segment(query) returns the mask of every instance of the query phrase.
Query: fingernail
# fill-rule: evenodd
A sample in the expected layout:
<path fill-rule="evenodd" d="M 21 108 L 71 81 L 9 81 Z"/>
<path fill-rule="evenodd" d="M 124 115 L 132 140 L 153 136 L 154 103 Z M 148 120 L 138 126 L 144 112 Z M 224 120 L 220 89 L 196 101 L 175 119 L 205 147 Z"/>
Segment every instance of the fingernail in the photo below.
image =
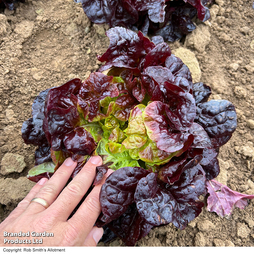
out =
<path fill-rule="evenodd" d="M 92 236 L 94 240 L 96 243 L 97 244 L 99 242 L 103 235 L 104 231 L 102 228 L 96 228 L 92 231 L 94 231 Z"/>
<path fill-rule="evenodd" d="M 46 178 L 42 178 L 38 181 L 38 185 L 44 185 L 48 179 Z"/>
<path fill-rule="evenodd" d="M 101 161 L 101 160 L 100 156 L 92 156 L 89 161 L 93 164 L 96 165 L 98 165 Z"/>
<path fill-rule="evenodd" d="M 64 162 L 65 165 L 68 166 L 68 167 L 73 165 L 74 163 L 74 162 L 71 158 L 67 158 Z"/>

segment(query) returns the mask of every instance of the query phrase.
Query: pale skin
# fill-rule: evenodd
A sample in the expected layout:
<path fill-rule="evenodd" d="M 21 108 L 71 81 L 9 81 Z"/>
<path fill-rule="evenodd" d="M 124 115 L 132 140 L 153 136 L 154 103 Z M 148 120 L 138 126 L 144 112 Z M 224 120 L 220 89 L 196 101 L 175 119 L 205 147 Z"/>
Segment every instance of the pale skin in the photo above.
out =
<path fill-rule="evenodd" d="M 102 165 L 102 159 L 98 156 L 92 156 L 82 169 L 66 187 L 65 186 L 77 164 L 77 163 L 68 158 L 49 180 L 45 178 L 41 179 L 11 213 L 0 225 L 0 246 L 15 246 L 15 244 L 4 243 L 4 238 L 15 240 L 18 237 L 4 237 L 4 232 L 14 233 L 15 232 L 35 232 L 37 233 L 46 231 L 54 234 L 54 237 L 43 237 L 43 244 L 22 244 L 22 246 L 96 246 L 103 234 L 103 228 L 97 228 L 94 224 L 100 214 L 101 210 L 99 199 L 99 195 L 101 187 L 107 176 L 110 172 L 105 176 L 104 180 L 100 185 L 96 185 L 72 217 L 68 218 L 72 212 L 86 193 L 94 180 L 96 172 L 96 166 Z M 48 203 L 49 207 L 47 208 L 38 203 L 30 201 L 35 197 L 42 198 Z M 35 237 L 21 237 L 30 240 Z"/>

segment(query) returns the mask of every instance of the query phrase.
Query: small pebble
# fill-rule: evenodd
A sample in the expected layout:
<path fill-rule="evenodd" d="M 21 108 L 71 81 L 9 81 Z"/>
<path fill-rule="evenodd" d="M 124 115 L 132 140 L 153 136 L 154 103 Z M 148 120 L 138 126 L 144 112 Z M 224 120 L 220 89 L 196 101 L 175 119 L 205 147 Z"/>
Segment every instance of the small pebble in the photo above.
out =
<path fill-rule="evenodd" d="M 246 121 L 247 125 L 250 129 L 254 129 L 254 120 L 250 119 Z"/>

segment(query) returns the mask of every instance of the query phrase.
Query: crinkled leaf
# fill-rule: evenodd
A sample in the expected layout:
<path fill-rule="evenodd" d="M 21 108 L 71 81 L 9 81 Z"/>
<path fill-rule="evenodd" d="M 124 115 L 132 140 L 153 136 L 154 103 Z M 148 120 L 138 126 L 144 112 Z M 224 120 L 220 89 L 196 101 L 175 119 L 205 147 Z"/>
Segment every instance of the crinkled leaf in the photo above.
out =
<path fill-rule="evenodd" d="M 123 141 L 123 145 L 128 149 L 132 149 L 139 148 L 146 144 L 147 140 L 147 136 L 137 134 L 133 134 L 129 136 Z"/>
<path fill-rule="evenodd" d="M 196 116 L 196 110 L 195 101 L 193 97 L 190 93 L 186 92 L 183 92 L 182 89 L 175 85 L 165 82 L 164 87 L 166 89 L 167 93 L 165 97 L 169 106 L 168 110 L 166 107 L 166 113 L 171 123 L 171 125 L 174 129 L 182 131 L 185 131 L 189 129 L 193 123 Z"/>
<path fill-rule="evenodd" d="M 77 111 L 76 107 L 72 106 L 67 109 L 57 108 L 55 108 L 51 109 L 47 114 L 47 119 L 45 118 L 47 121 L 47 128 L 44 127 L 44 130 L 49 133 L 48 134 L 49 140 L 51 144 L 51 148 L 56 151 L 63 149 L 63 145 L 62 141 L 64 137 L 64 135 L 72 131 L 79 123 L 79 115 Z"/>
<path fill-rule="evenodd" d="M 243 210 L 248 203 L 248 199 L 253 199 L 254 195 L 248 195 L 237 192 L 232 190 L 226 186 L 214 180 L 209 180 L 211 181 L 206 181 L 206 185 L 209 196 L 207 200 L 207 210 L 211 212 L 215 212 L 220 216 L 222 217 L 229 216 L 232 214 L 234 208 L 237 207 Z"/>
<path fill-rule="evenodd" d="M 204 169 L 204 172 L 205 170 L 207 180 L 210 180 L 217 177 L 219 175 L 220 171 L 219 161 L 218 160 L 216 156 L 215 158 L 211 160 L 208 164 L 204 165 L 201 164 L 203 169 Z"/>
<path fill-rule="evenodd" d="M 122 130 L 118 127 L 117 127 L 115 128 L 114 128 L 110 134 L 108 139 L 113 142 L 122 143 L 122 142 L 126 137 L 126 136 Z"/>
<path fill-rule="evenodd" d="M 131 111 L 130 116 L 128 120 L 128 126 L 125 130 L 126 135 L 137 134 L 142 135 L 146 135 L 146 129 L 142 115 L 145 109 L 145 106 L 141 104 L 139 104 Z"/>
<path fill-rule="evenodd" d="M 146 0 L 142 1 L 132 1 L 136 10 L 141 11 L 147 11 L 148 9 L 148 15 L 150 20 L 155 23 L 161 23 L 164 21 L 165 15 L 165 10 L 164 12 L 165 4 L 166 0 Z"/>
<path fill-rule="evenodd" d="M 128 126 L 125 130 L 126 135 L 127 137 L 123 142 L 122 144 L 128 149 L 133 149 L 142 147 L 147 141 L 147 137 L 146 130 L 143 119 L 142 114 L 145 108 L 145 106 L 141 104 L 139 104 L 131 111 L 130 116 L 128 122 Z"/>
<path fill-rule="evenodd" d="M 200 160 L 200 164 L 204 170 L 205 171 L 207 180 L 210 180 L 218 176 L 220 172 L 219 162 L 217 158 L 219 152 L 214 149 L 203 149 L 202 155 L 203 157 L 201 161 Z"/>
<path fill-rule="evenodd" d="M 105 118 L 112 113 L 114 105 L 114 101 L 109 99 L 119 96 L 119 92 L 115 83 L 112 82 L 114 77 L 108 76 L 98 72 L 96 72 L 91 74 L 85 81 L 82 85 L 79 91 L 79 104 L 81 108 L 87 112 L 83 115 L 91 122 L 100 120 Z M 102 111 L 101 107 L 105 107 L 104 111 Z M 105 98 L 109 98 L 106 103 Z"/>
<path fill-rule="evenodd" d="M 113 76 L 108 76 L 102 73 L 98 72 L 95 72 L 90 74 L 90 75 L 84 82 L 80 88 L 79 93 L 79 97 L 83 99 L 84 100 L 90 101 L 97 100 L 101 100 L 107 97 L 117 97 L 119 94 L 116 84 L 112 83 L 113 79 Z"/>
<path fill-rule="evenodd" d="M 100 194 L 100 199 L 103 216 L 99 219 L 105 223 L 108 223 L 117 218 L 121 215 L 127 210 L 128 206 L 134 202 L 134 194 L 137 184 L 140 179 L 148 174 L 148 171 L 142 168 L 136 167 L 125 167 L 119 169 L 111 174 L 106 180 L 102 187 Z"/>
<path fill-rule="evenodd" d="M 130 151 L 131 156 L 137 156 L 137 158 L 142 160 L 142 161 L 146 162 L 147 165 L 161 165 L 167 163 L 172 157 L 177 155 L 179 153 L 178 151 L 173 153 L 167 152 L 163 150 L 161 150 L 157 147 L 156 143 L 150 140 L 144 145 L 144 146 L 138 149 L 134 149 Z"/>
<path fill-rule="evenodd" d="M 237 126 L 237 117 L 234 105 L 230 102 L 226 100 L 210 100 L 210 101 L 203 103 L 198 104 L 197 109 L 197 116 L 195 121 L 203 127 L 208 134 L 212 141 L 213 147 L 219 147 L 225 144 L 229 139 L 231 137 Z"/>
<path fill-rule="evenodd" d="M 194 158 L 184 165 L 181 176 L 179 180 L 169 187 L 169 189 L 178 202 L 195 201 L 199 200 L 199 196 L 205 193 L 205 180 L 206 180 L 204 171 L 199 163 L 203 157 L 199 155 Z"/>
<path fill-rule="evenodd" d="M 182 77 L 174 76 L 173 74 L 168 68 L 160 66 L 150 66 L 145 69 L 142 74 L 142 79 L 147 90 L 151 98 L 151 100 L 158 100 L 167 102 L 168 101 L 163 98 L 167 98 L 167 90 L 166 92 L 167 84 L 164 82 L 167 82 L 179 87 L 181 92 L 188 92 L 190 91 L 192 87 L 192 83 L 187 80 L 186 78 Z M 157 96 L 155 92 L 159 93 Z M 172 86 L 171 89 L 173 88 Z"/>
<path fill-rule="evenodd" d="M 184 154 L 182 156 L 178 157 L 174 157 L 166 164 L 159 168 L 158 178 L 164 182 L 170 184 L 170 185 L 177 181 L 180 177 L 184 168 L 183 166 L 186 161 L 188 155 Z"/>
<path fill-rule="evenodd" d="M 204 22 L 210 18 L 210 14 L 209 10 L 205 5 L 210 2 L 212 1 L 210 0 L 185 0 L 183 1 L 187 2 L 193 6 L 197 9 L 198 17 L 200 20 Z"/>
<path fill-rule="evenodd" d="M 108 50 L 101 56 L 97 58 L 102 62 L 106 61 L 105 65 L 100 68 L 100 72 L 106 70 L 112 67 L 123 67 L 127 68 L 132 69 L 139 72 L 137 67 L 141 58 L 144 58 L 147 53 L 146 49 L 150 49 L 151 46 L 147 46 L 145 42 L 144 37 L 140 35 L 141 33 L 137 34 L 134 32 L 121 27 L 115 27 L 117 28 L 112 28 L 106 32 L 106 33 L 110 40 L 110 44 Z M 150 42 L 151 45 L 154 43 Z"/>
<path fill-rule="evenodd" d="M 196 104 L 201 103 L 202 103 L 206 102 L 211 94 L 211 89 L 210 87 L 206 85 L 201 82 L 197 82 L 199 83 L 194 83 L 193 86 L 193 95 L 195 99 L 196 103 Z"/>
<path fill-rule="evenodd" d="M 33 118 L 29 118 L 29 119 L 23 122 L 21 130 L 22 136 L 23 139 L 26 144 L 40 145 L 47 144 L 47 140 L 44 132 L 42 127 L 43 125 L 43 120 L 38 120 L 34 121 Z"/>
<path fill-rule="evenodd" d="M 135 106 L 139 104 L 139 103 L 134 96 L 131 95 L 133 94 L 127 93 L 122 95 L 117 98 L 115 103 L 119 109 L 114 112 L 114 116 L 121 121 L 127 121 L 129 117 L 130 113 L 130 112 Z"/>
<path fill-rule="evenodd" d="M 66 133 L 71 131 L 80 124 L 80 118 L 79 113 L 77 109 L 77 98 L 76 96 L 82 84 L 80 79 L 73 79 L 61 86 L 56 88 L 52 88 L 48 93 L 45 103 L 45 117 L 43 121 L 43 129 L 50 144 L 52 149 L 57 151 L 63 148 L 62 139 Z"/>
<path fill-rule="evenodd" d="M 57 108 L 58 107 L 66 109 L 71 106 L 76 105 L 77 101 L 75 97 L 78 93 L 81 87 L 82 83 L 80 79 L 76 78 L 75 78 L 58 87 L 57 87 L 50 89 L 46 98 L 46 103 L 45 101 L 46 106 L 45 111 L 46 109 L 46 113 L 53 108 Z"/>
<path fill-rule="evenodd" d="M 50 146 L 46 145 L 41 145 L 43 146 L 40 146 L 36 149 L 35 154 L 35 165 L 37 165 L 41 164 L 45 162 L 50 162 L 52 161 L 51 157 L 51 153 Z"/>
<path fill-rule="evenodd" d="M 107 224 L 110 229 L 128 246 L 134 246 L 136 242 L 147 235 L 153 227 L 153 226 L 145 221 L 139 214 L 134 203 L 128 207 L 125 213 L 115 220 L 108 224 Z"/>
<path fill-rule="evenodd" d="M 107 23 L 113 26 L 129 24 L 132 24 L 136 22 L 138 18 L 138 12 L 127 2 L 129 1 L 124 1 L 96 0 L 82 0 L 78 1 L 81 2 L 84 11 L 88 17 L 92 22 L 101 24 L 102 23 Z"/>
<path fill-rule="evenodd" d="M 84 125 L 81 126 L 88 131 L 92 136 L 95 142 L 99 142 L 102 138 L 103 136 L 103 132 L 102 128 L 98 122 L 94 122 L 92 123 L 88 123 Z"/>
<path fill-rule="evenodd" d="M 137 204 L 137 208 L 142 218 L 143 218 L 150 224 L 157 226 L 170 223 L 171 222 L 177 227 L 181 229 L 185 228 L 188 222 L 189 222 L 199 215 L 204 204 L 198 200 L 198 197 L 205 192 L 205 177 L 201 166 L 192 161 L 187 164 L 185 169 L 180 178 L 175 184 L 169 187 L 161 185 L 157 186 L 156 174 L 152 173 L 141 179 L 138 184 L 135 195 L 135 200 Z"/>
<path fill-rule="evenodd" d="M 116 170 L 123 167 L 138 167 L 139 165 L 138 161 L 134 159 L 130 156 L 129 151 L 125 150 L 123 145 L 115 143 L 111 144 L 111 148 L 109 145 L 110 142 L 107 142 L 107 140 L 103 139 L 98 143 L 96 150 L 95 149 L 95 154 L 101 156 L 103 160 L 103 164 L 110 163 L 112 163 L 110 167 L 111 169 Z M 115 146 L 119 145 L 118 146 L 118 147 Z M 113 151 L 116 150 L 118 151 Z"/>
<path fill-rule="evenodd" d="M 190 148 L 212 148 L 212 144 L 210 138 L 207 133 L 204 129 L 203 127 L 196 123 L 193 123 L 188 132 L 192 134 L 194 136 L 194 140 Z"/>
<path fill-rule="evenodd" d="M 29 119 L 23 123 L 21 131 L 23 140 L 24 140 L 26 144 L 30 144 L 37 145 L 39 146 L 48 144 L 45 134 L 43 130 L 44 111 L 45 101 L 47 95 L 50 89 L 43 90 L 45 91 L 40 92 L 38 96 L 36 96 L 32 105 L 32 118 Z"/>
<path fill-rule="evenodd" d="M 157 66 L 164 65 L 166 59 L 171 55 L 171 51 L 167 43 L 162 43 L 157 45 L 145 56 L 145 57 L 141 63 L 142 68 L 146 68 L 149 66 Z"/>
<path fill-rule="evenodd" d="M 65 147 L 69 152 L 80 155 L 91 155 L 94 150 L 95 150 L 96 144 L 92 136 L 88 131 L 81 127 L 77 127 L 71 132 L 65 135 L 64 139 L 63 140 Z"/>
<path fill-rule="evenodd" d="M 192 77 L 189 68 L 183 63 L 181 59 L 172 54 L 171 55 L 171 56 L 166 59 L 165 63 L 165 67 L 166 67 L 171 71 L 174 76 L 180 78 L 184 78 L 188 81 L 190 89 L 192 90 L 193 83 L 192 82 Z M 185 90 L 184 88 L 183 90 Z"/>
<path fill-rule="evenodd" d="M 188 4 L 183 4 L 183 1 L 168 1 L 167 3 L 165 20 L 163 24 L 163 25 L 158 26 L 154 25 L 150 25 L 150 31 L 152 35 L 161 36 L 163 37 L 165 41 L 173 42 L 179 39 L 193 31 L 196 27 L 192 20 L 195 16 L 196 16 L 197 12 L 195 8 Z"/>
<path fill-rule="evenodd" d="M 170 193 L 163 190 L 157 186 L 157 177 L 155 173 L 151 173 L 141 179 L 138 183 L 134 197 L 136 203 L 137 209 L 142 218 L 144 218 L 146 221 L 154 226 L 158 226 L 172 222 L 172 215 L 174 208 L 176 204 L 174 197 Z"/>
<path fill-rule="evenodd" d="M 189 134 L 181 132 L 176 131 L 169 127 L 172 125 L 173 118 L 169 119 L 168 117 L 170 109 L 167 104 L 156 101 L 148 105 L 143 113 L 144 122 L 147 129 L 147 133 L 149 137 L 152 141 L 156 142 L 158 149 L 171 153 L 178 151 L 184 147 L 184 144 L 188 139 Z M 171 111 L 171 115 L 173 115 Z"/>

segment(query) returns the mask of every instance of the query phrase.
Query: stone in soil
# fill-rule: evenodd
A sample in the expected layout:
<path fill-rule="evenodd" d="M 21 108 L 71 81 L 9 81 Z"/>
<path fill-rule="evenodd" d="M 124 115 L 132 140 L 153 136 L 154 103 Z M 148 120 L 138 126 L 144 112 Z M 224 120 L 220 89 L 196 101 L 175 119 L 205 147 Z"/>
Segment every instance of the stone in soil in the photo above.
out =
<path fill-rule="evenodd" d="M 1 162 L 1 166 L 0 173 L 3 175 L 7 175 L 14 172 L 21 173 L 24 169 L 26 166 L 26 164 L 24 160 L 24 156 L 18 154 L 10 153 L 6 153 L 2 159 Z"/>

